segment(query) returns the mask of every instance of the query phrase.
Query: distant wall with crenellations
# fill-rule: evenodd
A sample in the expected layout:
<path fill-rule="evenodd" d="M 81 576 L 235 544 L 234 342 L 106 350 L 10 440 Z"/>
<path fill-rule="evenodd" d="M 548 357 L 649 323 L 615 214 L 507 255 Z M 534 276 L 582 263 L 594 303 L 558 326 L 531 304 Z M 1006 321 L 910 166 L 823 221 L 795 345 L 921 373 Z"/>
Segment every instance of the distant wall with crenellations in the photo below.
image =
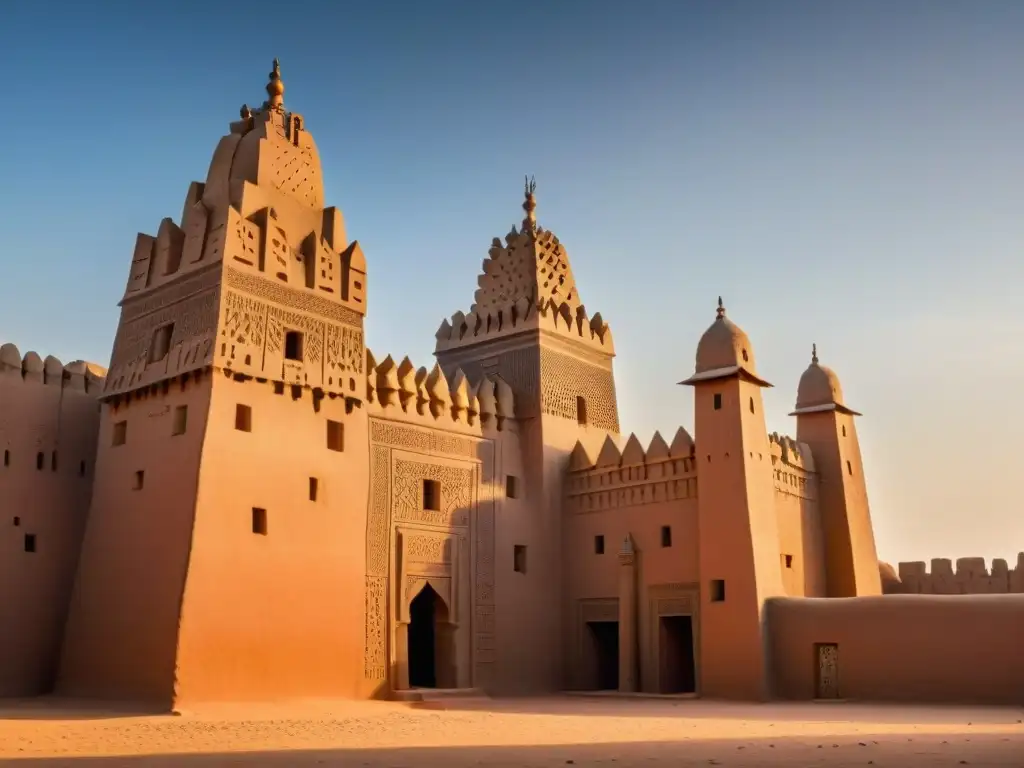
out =
<path fill-rule="evenodd" d="M 98 394 L 103 390 L 104 369 L 79 360 L 65 366 L 55 357 L 42 358 L 32 350 L 22 355 L 14 343 L 0 346 L 0 495 L 4 517 L 0 517 L 0 662 L 0 696 L 26 696 L 48 691 L 55 675 L 60 642 L 91 491 L 99 421 Z"/>
<path fill-rule="evenodd" d="M 930 567 L 923 561 L 898 563 L 898 581 L 889 579 L 885 588 L 886 593 L 935 594 L 947 595 L 976 594 L 1024 593 L 1024 552 L 1018 554 L 1015 568 L 1010 569 L 1005 559 L 994 559 L 990 570 L 986 565 L 985 559 L 980 557 L 966 557 L 957 559 L 954 566 L 951 559 L 936 558 L 931 560 Z"/>

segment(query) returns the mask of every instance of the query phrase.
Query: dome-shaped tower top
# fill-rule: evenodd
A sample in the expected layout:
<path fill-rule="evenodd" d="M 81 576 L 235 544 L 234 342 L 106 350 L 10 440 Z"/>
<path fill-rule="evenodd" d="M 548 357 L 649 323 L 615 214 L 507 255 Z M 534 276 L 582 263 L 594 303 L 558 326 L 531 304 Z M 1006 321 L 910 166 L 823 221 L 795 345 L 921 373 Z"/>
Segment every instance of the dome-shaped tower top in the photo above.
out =
<path fill-rule="evenodd" d="M 753 349 L 749 338 L 745 332 L 728 318 L 721 297 L 719 297 L 715 320 L 700 338 L 697 346 L 694 375 L 680 384 L 690 384 L 738 375 L 763 386 L 772 386 L 757 375 Z"/>
<path fill-rule="evenodd" d="M 795 414 L 835 410 L 847 413 L 858 415 L 844 404 L 842 388 L 838 375 L 830 368 L 820 365 L 815 344 L 813 344 L 811 363 L 801 376 L 798 387 Z"/>
<path fill-rule="evenodd" d="M 279 59 L 274 57 L 272 71 L 268 74 L 269 80 L 265 88 L 268 95 L 268 99 L 265 105 L 266 107 L 279 110 L 283 109 L 283 97 L 285 89 L 281 76 Z"/>

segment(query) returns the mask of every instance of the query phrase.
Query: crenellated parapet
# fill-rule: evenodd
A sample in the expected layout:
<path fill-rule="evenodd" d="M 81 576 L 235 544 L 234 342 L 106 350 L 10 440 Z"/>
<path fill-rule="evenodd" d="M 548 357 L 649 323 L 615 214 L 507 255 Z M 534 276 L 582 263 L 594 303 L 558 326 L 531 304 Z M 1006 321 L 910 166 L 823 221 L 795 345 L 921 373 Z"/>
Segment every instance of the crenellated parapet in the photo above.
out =
<path fill-rule="evenodd" d="M 591 456 L 582 442 L 578 442 L 570 456 L 568 465 L 566 513 L 574 514 L 697 497 L 697 478 L 694 441 L 686 430 L 680 426 L 670 446 L 657 431 L 645 450 L 635 434 L 631 434 L 621 449 L 612 435 L 607 437 L 596 455 Z"/>
<path fill-rule="evenodd" d="M 483 376 L 472 383 L 460 369 L 447 376 L 436 362 L 429 371 L 425 366 L 417 368 L 406 356 L 398 363 L 389 355 L 378 363 L 371 351 L 366 350 L 366 401 L 372 412 L 388 416 L 404 416 L 447 429 L 457 428 L 475 430 L 481 433 L 491 430 L 502 430 L 508 420 L 516 418 L 513 391 L 501 377 Z"/>
<path fill-rule="evenodd" d="M 808 499 L 817 499 L 817 480 L 813 454 L 809 446 L 788 436 L 771 433 L 769 439 L 773 472 L 776 491 Z"/>
<path fill-rule="evenodd" d="M 0 346 L 0 375 L 7 379 L 20 379 L 26 383 L 58 387 L 90 394 L 97 397 L 102 390 L 107 372 L 100 366 L 82 361 L 75 361 L 65 366 L 56 357 L 48 356 L 44 359 L 35 351 L 28 351 L 22 356 L 17 346 L 12 343 L 7 343 Z"/>
<path fill-rule="evenodd" d="M 985 559 L 980 557 L 958 558 L 954 565 L 952 560 L 940 558 L 932 559 L 929 567 L 924 561 L 898 563 L 899 584 L 892 584 L 891 590 L 914 594 L 942 594 L 946 595 L 967 594 L 1024 593 L 1024 552 L 1018 554 L 1015 568 L 1011 569 L 1005 559 L 993 559 L 991 570 L 987 568 Z"/>

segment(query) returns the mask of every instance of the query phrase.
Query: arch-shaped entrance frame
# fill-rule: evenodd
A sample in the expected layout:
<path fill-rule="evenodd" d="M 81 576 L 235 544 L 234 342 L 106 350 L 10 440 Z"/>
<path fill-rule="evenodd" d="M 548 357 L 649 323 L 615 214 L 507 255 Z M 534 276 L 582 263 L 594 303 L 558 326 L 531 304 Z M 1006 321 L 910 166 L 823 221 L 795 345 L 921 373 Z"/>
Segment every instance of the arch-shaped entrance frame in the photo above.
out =
<path fill-rule="evenodd" d="M 398 648 L 396 689 L 420 688 L 456 688 L 456 655 L 455 638 L 457 626 L 451 621 L 451 610 L 441 593 L 432 586 L 429 580 L 425 579 L 415 585 L 406 614 L 408 621 L 400 622 L 397 634 Z"/>

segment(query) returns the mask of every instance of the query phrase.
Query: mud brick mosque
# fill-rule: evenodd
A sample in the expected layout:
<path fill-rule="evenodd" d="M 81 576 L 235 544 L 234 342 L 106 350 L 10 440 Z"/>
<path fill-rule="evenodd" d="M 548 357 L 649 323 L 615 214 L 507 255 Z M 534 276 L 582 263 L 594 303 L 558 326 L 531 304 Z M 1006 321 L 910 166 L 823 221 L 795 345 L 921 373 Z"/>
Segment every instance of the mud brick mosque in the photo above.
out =
<path fill-rule="evenodd" d="M 261 108 L 245 107 L 215 149 L 206 180 L 189 186 L 179 223 L 165 217 L 155 235 L 137 236 L 109 368 L 0 348 L 0 494 L 0 696 L 58 694 L 166 703 L 305 697 L 390 697 L 421 689 L 475 690 L 500 695 L 603 689 L 732 698 L 1024 701 L 1024 554 L 1014 568 L 972 559 L 900 565 L 898 574 L 877 558 L 855 418 L 835 374 L 813 355 L 796 388 L 794 439 L 768 431 L 753 343 L 717 302 L 684 382 L 695 394 L 695 437 L 683 429 L 644 444 L 619 430 L 610 324 L 585 309 L 563 243 L 537 223 L 534 185 L 527 184 L 522 223 L 491 243 L 468 312 L 456 312 L 436 330 L 435 362 L 420 368 L 406 357 L 373 355 L 364 345 L 369 263 L 336 207 L 325 207 L 322 165 L 303 116 L 287 110 L 277 61 Z"/>

